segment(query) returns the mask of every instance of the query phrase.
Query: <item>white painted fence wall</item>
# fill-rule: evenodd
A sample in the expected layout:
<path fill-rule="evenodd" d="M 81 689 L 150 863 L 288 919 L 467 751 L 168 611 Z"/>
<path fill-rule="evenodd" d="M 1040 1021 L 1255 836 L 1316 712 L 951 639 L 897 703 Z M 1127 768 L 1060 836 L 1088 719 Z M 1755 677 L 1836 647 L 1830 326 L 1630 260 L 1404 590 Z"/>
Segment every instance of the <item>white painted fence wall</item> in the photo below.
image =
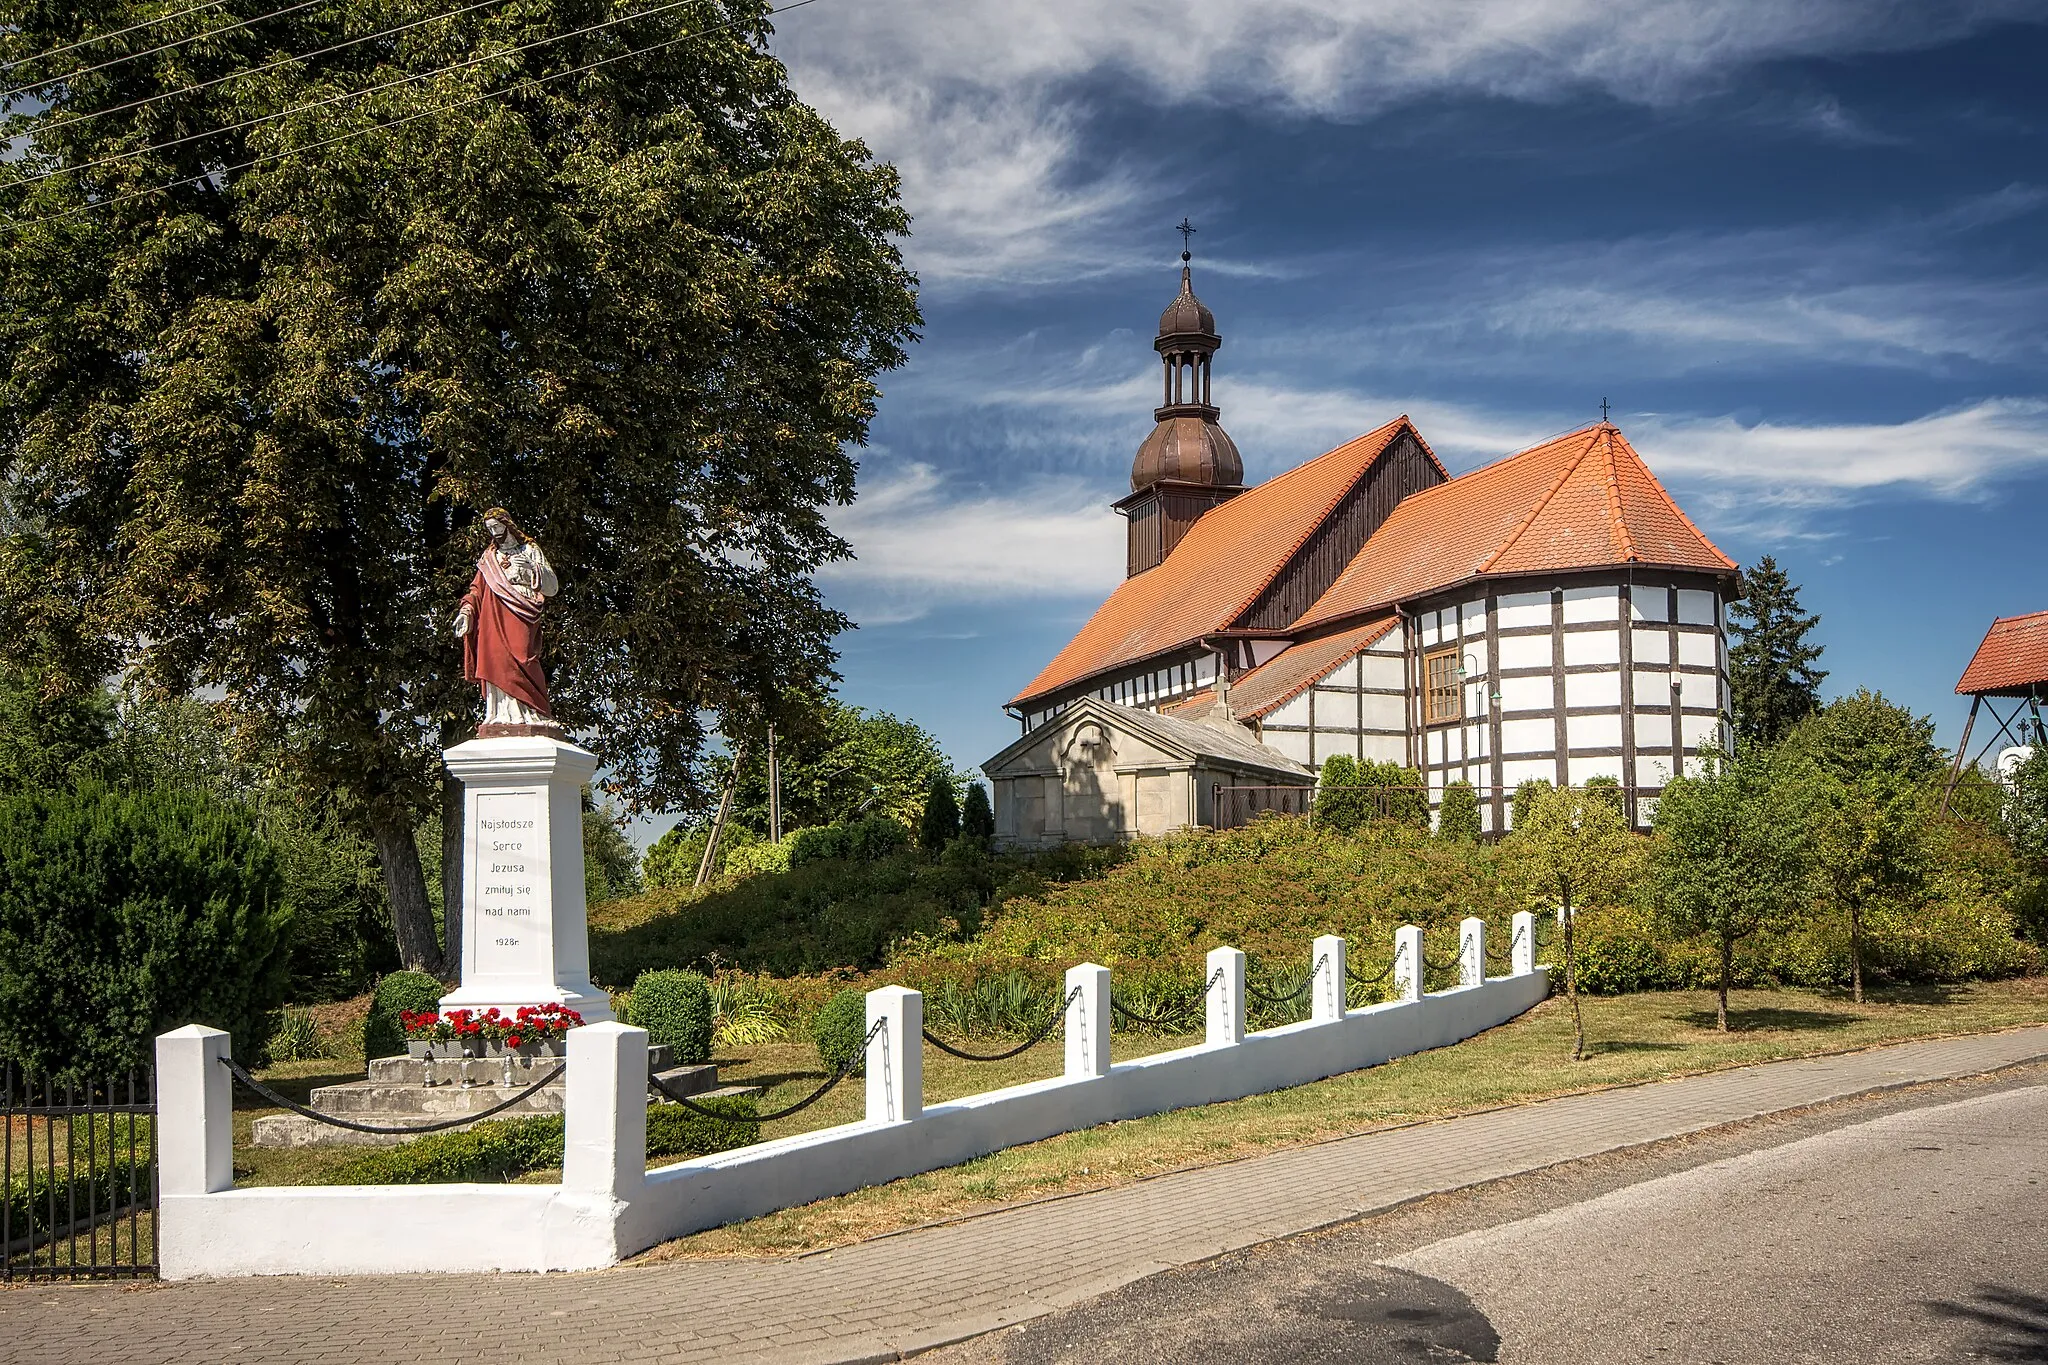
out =
<path fill-rule="evenodd" d="M 898 986 L 869 993 L 868 1022 L 884 1021 L 866 1057 L 866 1120 L 648 1170 L 644 1160 L 646 1034 L 614 1022 L 587 1026 L 569 1034 L 563 1177 L 560 1184 L 233 1188 L 227 1034 L 193 1025 L 158 1038 L 160 1264 L 164 1277 L 584 1269 L 603 1267 L 670 1238 L 962 1162 L 995 1150 L 1085 1127 L 1294 1086 L 1462 1040 L 1518 1016 L 1548 993 L 1547 969 L 1534 965 L 1532 916 L 1516 915 L 1510 976 L 1484 978 L 1484 922 L 1461 925 L 1460 986 L 1434 995 L 1420 991 L 1421 932 L 1411 926 L 1397 931 L 1396 1000 L 1356 1011 L 1343 1008 L 1344 940 L 1331 935 L 1315 940 L 1308 1021 L 1246 1034 L 1243 954 L 1224 947 L 1209 954 L 1208 1025 L 1204 1044 L 1110 1065 L 1110 972 L 1090 963 L 1069 970 L 1064 1075 L 927 1107 L 922 1096 L 922 997 Z"/>

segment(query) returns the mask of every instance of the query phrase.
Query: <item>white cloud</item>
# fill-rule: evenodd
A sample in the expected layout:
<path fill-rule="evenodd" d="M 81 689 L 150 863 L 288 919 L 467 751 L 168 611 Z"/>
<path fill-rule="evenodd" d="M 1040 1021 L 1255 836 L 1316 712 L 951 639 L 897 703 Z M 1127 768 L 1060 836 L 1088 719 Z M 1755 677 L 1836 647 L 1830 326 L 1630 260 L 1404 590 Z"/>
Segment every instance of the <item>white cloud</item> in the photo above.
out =
<path fill-rule="evenodd" d="M 1112 87 L 1161 106 L 1224 105 L 1323 118 L 1355 119 L 1400 102 L 1448 92 L 1544 101 L 1591 89 L 1647 105 L 1676 102 L 1753 63 L 1782 58 L 1896 50 L 1951 38 L 1998 19 L 2031 15 L 2023 0 L 1801 0 L 1306 0 L 1033 0 L 831 2 L 785 18 L 775 44 L 801 94 L 904 171 L 907 203 L 920 222 L 910 251 L 927 280 L 1033 280 L 1112 268 L 1119 252 L 1099 246 L 1103 227 L 1159 191 L 1142 165 L 1085 166 L 1078 160 L 1091 93 Z M 1847 124 L 1822 109 L 1819 125 L 1839 137 Z M 1171 125 L 1160 128 L 1147 151 L 1171 145 Z"/>

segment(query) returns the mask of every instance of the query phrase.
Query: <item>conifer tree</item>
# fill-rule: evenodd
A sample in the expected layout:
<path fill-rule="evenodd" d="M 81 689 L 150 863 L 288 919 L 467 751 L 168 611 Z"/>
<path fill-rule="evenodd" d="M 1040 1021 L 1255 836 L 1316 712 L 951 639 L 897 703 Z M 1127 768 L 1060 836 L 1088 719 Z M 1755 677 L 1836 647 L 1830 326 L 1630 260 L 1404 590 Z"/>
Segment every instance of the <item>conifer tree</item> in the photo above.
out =
<path fill-rule="evenodd" d="M 919 845 L 929 853 L 938 853 L 961 832 L 960 813 L 950 776 L 934 776 L 929 786 L 919 831 Z"/>
<path fill-rule="evenodd" d="M 1801 720 L 1819 709 L 1819 686 L 1828 673 L 1813 666 L 1821 656 L 1822 647 L 1806 643 L 1806 635 L 1819 623 L 1820 617 L 1803 613 L 1798 588 L 1768 554 L 1744 576 L 1742 597 L 1729 605 L 1730 627 L 1737 637 L 1728 654 L 1734 725 L 1739 742 L 1769 745 L 1778 742 Z"/>
<path fill-rule="evenodd" d="M 969 785 L 962 815 L 962 833 L 985 848 L 995 836 L 995 819 L 987 788 L 978 781 Z"/>

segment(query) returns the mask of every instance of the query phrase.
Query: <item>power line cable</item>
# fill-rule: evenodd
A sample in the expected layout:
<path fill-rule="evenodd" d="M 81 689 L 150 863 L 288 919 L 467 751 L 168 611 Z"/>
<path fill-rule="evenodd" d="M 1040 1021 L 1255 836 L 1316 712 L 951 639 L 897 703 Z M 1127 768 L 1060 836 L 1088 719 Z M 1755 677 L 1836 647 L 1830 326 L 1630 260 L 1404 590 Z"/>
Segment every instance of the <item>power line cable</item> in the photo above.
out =
<path fill-rule="evenodd" d="M 58 213 L 31 219 L 10 218 L 0 225 L 9 228 L 31 227 L 60 221 L 151 195 L 227 176 L 436 115 L 449 113 L 512 93 L 527 85 L 538 85 L 587 72 L 618 61 L 649 54 L 741 26 L 749 20 L 736 19 L 729 22 L 632 49 L 546 75 L 529 78 L 517 86 L 482 93 L 457 102 L 381 122 L 298 147 L 268 154 L 201 174 L 129 192 Z M 767 11 L 764 18 L 811 4 L 817 0 L 797 0 Z"/>
<path fill-rule="evenodd" d="M 179 96 L 196 93 L 231 80 L 254 75 L 327 55 L 382 38 L 391 37 L 431 23 L 452 19 L 504 1 L 500 0 L 475 0 L 470 4 L 443 14 L 437 14 L 324 47 L 275 59 L 260 66 L 232 72 L 204 81 L 132 100 L 127 103 L 63 118 L 38 125 L 36 131 L 39 135 L 114 114 L 127 112 Z"/>
<path fill-rule="evenodd" d="M 511 57 L 547 45 L 682 8 L 699 0 L 668 0 L 664 4 L 443 66 L 261 115 L 235 123 L 128 150 L 77 165 L 64 166 L 11 182 L 13 186 L 25 188 L 62 175 L 73 175 L 210 138 L 242 131 L 301 113 L 321 109 L 496 60 Z M 741 19 L 698 32 L 705 35 L 740 25 Z M 769 16 L 814 0 L 802 0 L 768 11 Z"/>
<path fill-rule="evenodd" d="M 95 43 L 109 40 L 160 24 L 170 22 L 218 5 L 221 0 L 205 0 L 205 2 L 171 14 L 148 19 L 121 29 L 86 37 L 47 51 L 4 64 L 5 69 L 11 71 L 28 63 L 45 60 Z"/>
<path fill-rule="evenodd" d="M 0 98 L 3 103 L 25 93 L 68 82 L 122 63 L 172 50 L 203 38 L 218 36 L 309 8 L 324 0 L 299 0 L 295 3 L 268 13 L 207 30 L 136 52 L 123 54 L 91 66 L 83 67 L 61 76 L 32 81 L 5 92 Z"/>

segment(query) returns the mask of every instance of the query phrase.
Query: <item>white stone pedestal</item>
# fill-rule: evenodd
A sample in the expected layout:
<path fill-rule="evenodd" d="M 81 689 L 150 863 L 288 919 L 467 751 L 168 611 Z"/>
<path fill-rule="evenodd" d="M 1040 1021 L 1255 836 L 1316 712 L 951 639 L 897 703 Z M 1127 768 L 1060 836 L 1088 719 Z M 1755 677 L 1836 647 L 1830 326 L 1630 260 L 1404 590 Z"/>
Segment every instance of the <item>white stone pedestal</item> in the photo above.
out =
<path fill-rule="evenodd" d="M 595 754 L 564 740 L 542 736 L 476 738 L 444 752 L 449 770 L 464 783 L 466 835 L 464 866 L 461 985 L 441 1000 L 441 1010 L 498 1008 L 507 1012 L 522 1006 L 556 1003 L 578 1011 L 586 1024 L 612 1020 L 608 996 L 589 981 L 581 793 L 597 766 Z"/>

